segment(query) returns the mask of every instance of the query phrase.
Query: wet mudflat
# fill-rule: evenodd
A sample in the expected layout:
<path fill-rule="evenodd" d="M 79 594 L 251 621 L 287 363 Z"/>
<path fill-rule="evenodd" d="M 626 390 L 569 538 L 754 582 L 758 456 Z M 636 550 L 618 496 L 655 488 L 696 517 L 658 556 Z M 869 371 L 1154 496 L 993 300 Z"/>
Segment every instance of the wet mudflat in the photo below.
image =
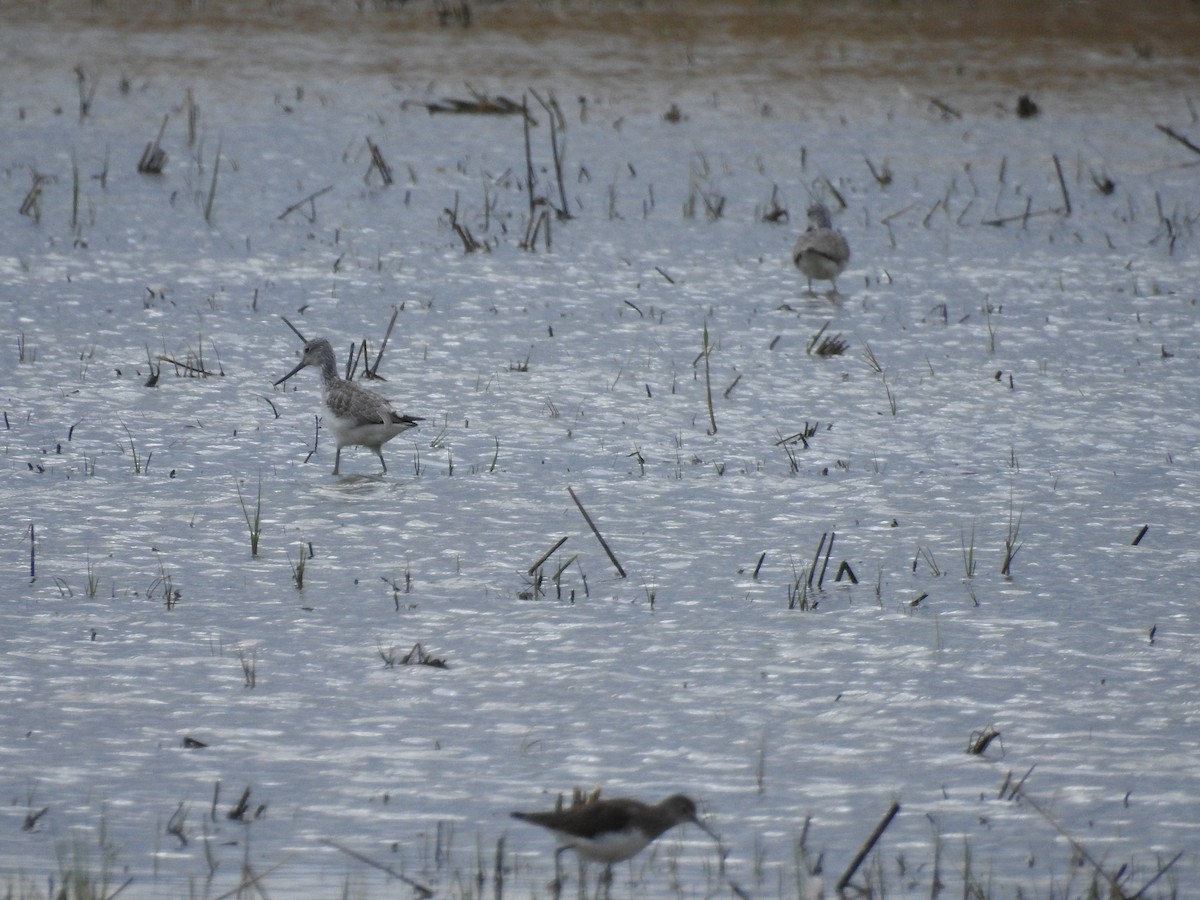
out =
<path fill-rule="evenodd" d="M 1149 893 L 1165 896 L 1199 878 L 1197 653 L 1197 152 L 1195 12 L 1184 4 L 1131 13 L 1104 3 L 1002 16 L 950 5 L 702 5 L 696 8 L 472 5 L 470 26 L 418 5 L 50 5 L 4 12 L 0 145 L 2 518 L 0 867 L 24 897 L 81 870 L 134 897 L 221 896 L 258 873 L 263 891 L 295 896 L 388 895 L 397 885 L 328 839 L 448 896 L 490 895 L 500 839 L 504 896 L 547 896 L 551 839 L 507 817 L 578 786 L 652 801 L 681 790 L 697 798 L 729 857 L 692 827 L 616 872 L 614 896 L 806 895 L 832 886 L 894 799 L 902 807 L 857 878 L 907 897 L 978 882 L 993 896 L 1076 896 L 1112 878 L 1131 894 L 1182 853 Z M 314 370 L 272 387 L 297 361 L 299 331 L 329 337 L 342 361 L 364 339 L 372 365 L 395 314 L 373 387 L 425 422 L 386 445 L 387 476 L 367 450 L 345 449 L 337 478 Z M 811 201 L 826 202 L 853 249 L 838 297 L 810 296 L 789 255 Z M 530 107 L 529 149 L 522 115 L 429 109 L 507 99 Z M 154 143 L 166 154 L 160 173 L 137 171 Z M 611 559 L 578 510 L 570 486 L 609 546 Z"/>

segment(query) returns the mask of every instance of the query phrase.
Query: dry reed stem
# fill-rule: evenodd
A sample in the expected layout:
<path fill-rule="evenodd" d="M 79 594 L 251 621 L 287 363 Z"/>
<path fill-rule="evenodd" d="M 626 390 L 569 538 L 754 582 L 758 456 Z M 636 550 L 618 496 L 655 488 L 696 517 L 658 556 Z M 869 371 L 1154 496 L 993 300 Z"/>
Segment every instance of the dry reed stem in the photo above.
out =
<path fill-rule="evenodd" d="M 315 205 L 315 199 L 332 190 L 333 186 L 329 185 L 310 194 L 294 203 L 277 216 L 277 221 L 285 219 L 289 215 L 302 207 L 307 203 L 310 207 L 310 213 L 304 217 L 311 223 L 315 223 L 317 215 Z"/>
<path fill-rule="evenodd" d="M 538 558 L 527 570 L 527 574 L 531 576 L 544 564 L 546 560 L 568 540 L 568 536 L 563 536 Z"/>
<path fill-rule="evenodd" d="M 867 840 L 858 852 L 846 870 L 836 883 L 835 889 L 840 893 L 846 888 L 861 864 L 883 833 L 900 810 L 900 806 L 897 801 L 893 801 L 889 809 Z"/>
<path fill-rule="evenodd" d="M 433 896 L 433 891 L 424 885 L 395 871 L 389 866 L 380 863 L 330 838 L 321 838 L 320 842 L 337 850 L 365 864 L 380 870 L 414 889 L 421 898 L 428 898 Z"/>
<path fill-rule="evenodd" d="M 573 490 L 571 486 L 567 487 L 569 493 L 585 520 L 598 540 L 616 569 L 622 578 L 627 577 L 625 571 L 615 556 L 608 544 L 600 533 L 590 516 Z"/>

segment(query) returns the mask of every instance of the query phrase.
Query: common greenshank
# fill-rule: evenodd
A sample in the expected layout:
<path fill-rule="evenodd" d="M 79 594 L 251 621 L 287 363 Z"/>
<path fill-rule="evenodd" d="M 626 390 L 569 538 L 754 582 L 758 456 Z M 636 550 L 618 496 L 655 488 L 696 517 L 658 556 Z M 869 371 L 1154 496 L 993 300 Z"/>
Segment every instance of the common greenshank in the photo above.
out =
<path fill-rule="evenodd" d="M 809 222 L 808 229 L 799 236 L 793 251 L 793 260 L 798 269 L 807 277 L 809 295 L 813 294 L 812 279 L 832 281 L 833 294 L 837 294 L 836 278 L 845 268 L 850 258 L 850 248 L 844 235 L 833 227 L 828 209 L 821 202 L 808 207 L 807 213 Z"/>
<path fill-rule="evenodd" d="M 335 354 L 328 340 L 317 338 L 305 344 L 301 360 L 297 366 L 274 384 L 278 386 L 307 366 L 315 366 L 321 371 L 323 403 L 326 411 L 324 423 L 334 434 L 337 447 L 333 475 L 339 474 L 341 449 L 345 446 L 356 445 L 367 447 L 379 457 L 385 474 L 388 470 L 382 452 L 382 445 L 404 431 L 416 426 L 420 418 L 398 413 L 387 399 L 375 392 L 338 376 Z"/>

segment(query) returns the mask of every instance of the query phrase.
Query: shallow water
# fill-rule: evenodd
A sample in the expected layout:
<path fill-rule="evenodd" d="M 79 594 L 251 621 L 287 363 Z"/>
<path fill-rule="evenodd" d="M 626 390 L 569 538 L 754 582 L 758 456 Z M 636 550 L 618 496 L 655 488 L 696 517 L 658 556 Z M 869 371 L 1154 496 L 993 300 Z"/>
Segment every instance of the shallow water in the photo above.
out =
<path fill-rule="evenodd" d="M 123 6 L 8 10 L 0 93 L 4 602 L 0 863 L 10 880 L 44 888 L 77 853 L 127 897 L 219 896 L 237 886 L 245 863 L 287 895 L 379 894 L 387 877 L 321 842 L 328 837 L 454 896 L 476 895 L 505 836 L 506 894 L 545 897 L 552 867 L 546 836 L 510 825 L 509 809 L 546 806 L 575 785 L 651 799 L 684 789 L 700 799 L 729 852 L 725 876 L 695 828 L 617 873 L 619 895 L 724 893 L 727 877 L 755 896 L 796 896 L 796 835 L 823 855 L 828 891 L 893 798 L 903 806 L 885 834 L 873 873 L 894 894 L 929 896 L 939 851 L 940 879 L 990 883 L 995 895 L 1079 895 L 1092 882 L 1055 823 L 1133 891 L 1183 853 L 1159 888 L 1197 880 L 1197 156 L 1154 126 L 1196 136 L 1192 7 L 1120 20 L 1117 6 L 1074 6 L 1082 14 L 1065 38 L 1063 7 L 1010 20 L 975 16 L 960 5 L 623 7 L 615 19 L 588 8 L 479 5 L 471 29 L 440 28 L 426 6 Z M 427 422 L 386 447 L 384 478 L 372 454 L 348 448 L 334 479 L 330 437 L 315 432 L 316 376 L 301 372 L 284 390 L 270 386 L 294 364 L 298 342 L 279 318 L 328 337 L 343 356 L 365 337 L 375 353 L 393 308 L 400 310 L 375 386 Z M 477 91 L 558 98 L 563 115 L 565 219 L 530 253 L 521 120 L 513 116 L 428 115 L 423 103 Z M 807 297 L 788 255 L 810 196 L 847 201 L 837 220 L 854 252 L 840 298 Z M 537 191 L 560 203 L 544 111 L 531 131 Z M 837 533 L 822 588 L 807 592 L 808 611 L 787 608 L 825 532 Z M 162 177 L 138 175 L 137 158 L 168 115 Z M 629 576 L 621 579 L 566 492 L 572 485 Z M 845 355 L 820 358 L 805 351 L 824 324 L 848 342 Z M 1028 803 L 1001 799 L 1004 778 L 1032 770 Z M 449 668 L 390 665 L 418 642 Z M 964 752 L 972 733 L 992 725 L 1002 734 L 981 758 Z M 40 218 L 17 213 L 36 173 L 43 175 Z M 251 558 L 246 514 L 261 501 L 262 543 Z M 144 386 L 160 355 L 214 372 L 211 378 L 163 362 L 157 387 Z M 446 209 L 489 248 L 466 255 Z M 706 328 L 716 429 L 710 433 L 702 356 Z M 396 182 L 383 188 L 365 137 L 379 145 Z M 251 825 L 224 815 L 250 785 Z M 1000 575 L 1005 538 L 1017 529 L 1011 579 Z M 1022 121 L 1011 112 L 1028 91 L 1043 113 Z M 526 570 L 562 535 L 536 587 Z M 185 105 L 190 90 L 200 116 L 189 146 Z M 93 100 L 80 119 L 76 65 Z M 761 221 L 775 198 L 791 221 Z M 832 580 L 843 559 L 859 583 Z"/>

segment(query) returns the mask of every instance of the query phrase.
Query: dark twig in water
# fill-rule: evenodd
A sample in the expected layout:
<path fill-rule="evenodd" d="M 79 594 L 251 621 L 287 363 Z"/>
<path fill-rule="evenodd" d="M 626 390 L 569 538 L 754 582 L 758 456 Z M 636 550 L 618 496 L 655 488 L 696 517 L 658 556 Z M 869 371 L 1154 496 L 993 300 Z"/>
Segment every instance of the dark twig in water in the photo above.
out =
<path fill-rule="evenodd" d="M 832 551 L 836 535 L 836 532 L 830 532 L 825 554 L 820 573 L 817 582 L 817 588 L 821 589 Z"/>
<path fill-rule="evenodd" d="M 168 114 L 164 116 L 160 129 L 154 141 L 147 144 L 137 167 L 137 171 L 142 174 L 161 174 L 167 159 L 167 155 L 160 145 L 169 118 Z"/>
<path fill-rule="evenodd" d="M 980 221 L 984 225 L 999 227 L 1011 222 L 1020 221 L 1025 223 L 1031 218 L 1036 216 L 1057 215 L 1061 213 L 1062 209 L 1047 209 L 1035 211 L 1031 211 L 1027 208 L 1023 213 L 1015 215 Z"/>
<path fill-rule="evenodd" d="M 888 811 L 854 858 L 847 869 L 836 883 L 835 889 L 840 893 L 846 888 L 861 864 L 883 833 L 900 810 L 899 802 L 893 801 Z"/>
<path fill-rule="evenodd" d="M 1151 879 L 1137 891 L 1129 893 L 1121 886 L 1120 879 L 1127 871 L 1123 865 L 1114 875 L 1106 872 L 1099 860 L 1078 840 L 1074 837 L 1037 801 L 1024 789 L 1024 780 L 1011 791 L 1010 800 L 1018 797 L 1040 815 L 1062 837 L 1069 843 L 1077 855 L 1088 863 L 1096 874 L 1110 885 L 1110 896 L 1131 899 L 1143 896 L 1146 890 L 1181 859 L 1182 853 L 1178 854 L 1159 869 Z"/>
<path fill-rule="evenodd" d="M 32 176 L 33 180 L 31 187 L 25 196 L 19 209 L 20 216 L 31 216 L 35 222 L 40 222 L 42 191 L 43 185 L 51 181 L 50 177 L 34 172 Z"/>
<path fill-rule="evenodd" d="M 458 195 L 456 191 L 453 209 L 447 207 L 443 210 L 448 218 L 451 228 L 459 237 L 463 245 L 465 254 L 474 252 L 486 246 L 475 239 L 467 227 L 458 222 Z"/>
<path fill-rule="evenodd" d="M 287 317 L 281 316 L 282 321 L 286 324 L 301 341 L 303 343 L 307 344 L 308 342 L 304 335 L 295 326 Z"/>
<path fill-rule="evenodd" d="M 214 377 L 217 373 L 209 371 L 202 366 L 197 367 L 188 363 L 176 360 L 171 357 L 160 354 L 157 358 L 159 362 L 165 362 L 183 370 L 201 375 L 203 377 Z"/>
<path fill-rule="evenodd" d="M 321 843 L 331 847 L 357 860 L 382 871 L 416 890 L 422 898 L 433 897 L 433 891 L 421 884 L 395 871 L 389 866 L 379 863 L 372 859 L 329 838 L 322 838 Z"/>
<path fill-rule="evenodd" d="M 597 539 L 622 578 L 626 578 L 626 573 L 609 546 L 601 534 L 588 513 L 576 495 L 571 486 L 568 486 L 568 492 Z"/>
<path fill-rule="evenodd" d="M 307 196 L 296 202 L 283 211 L 277 218 L 277 221 L 282 220 L 308 203 L 310 209 L 309 213 L 304 217 L 311 223 L 315 223 L 316 217 L 315 199 L 332 190 L 333 186 L 329 185 Z"/>
<path fill-rule="evenodd" d="M 706 319 L 703 330 L 703 341 L 702 354 L 704 361 L 704 368 L 707 406 L 710 424 L 709 435 L 715 435 L 717 431 L 712 396 L 710 374 L 709 359 L 712 349 L 709 342 L 709 337 Z"/>
<path fill-rule="evenodd" d="M 524 103 L 519 104 L 504 96 L 489 97 L 474 90 L 468 86 L 472 94 L 472 99 L 446 98 L 439 102 L 425 103 L 426 108 L 431 114 L 440 113 L 498 115 L 508 115 L 519 114 L 529 118 L 528 110 Z M 533 121 L 534 126 L 538 123 Z"/>
<path fill-rule="evenodd" d="M 536 205 L 534 191 L 534 171 L 532 160 L 530 129 L 530 118 L 528 114 L 527 100 L 523 95 L 520 109 L 523 113 L 523 129 L 526 166 L 526 185 L 528 200 L 530 221 L 533 220 Z"/>
<path fill-rule="evenodd" d="M 527 574 L 531 576 L 535 573 L 537 569 L 543 565 L 548 558 L 568 540 L 568 536 L 563 536 L 537 559 L 528 569 Z"/>
<path fill-rule="evenodd" d="M 1065 179 L 1063 173 L 1061 164 L 1057 154 L 1053 154 L 1052 157 L 1054 163 L 1064 202 L 1064 211 L 1066 216 L 1071 216 L 1072 208 Z"/>
<path fill-rule="evenodd" d="M 1163 133 L 1187 147 L 1189 149 L 1200 154 L 1200 147 L 1191 141 L 1186 137 L 1178 133 L 1169 127 L 1161 124 L 1156 124 L 1156 128 Z"/>
<path fill-rule="evenodd" d="M 400 661 L 404 665 L 422 665 L 431 667 L 444 669 L 449 668 L 443 658 L 436 658 L 424 650 L 421 644 L 418 641 L 411 649 Z"/>
<path fill-rule="evenodd" d="M 1000 732 L 990 724 L 983 729 L 971 732 L 967 752 L 973 755 L 982 755 L 990 744 L 996 739 L 1000 737 Z"/>
<path fill-rule="evenodd" d="M 821 337 L 832 322 L 826 321 L 810 341 L 806 348 L 806 354 L 811 355 L 817 355 L 823 357 L 838 356 L 843 355 L 848 347 L 848 342 L 839 334 Z"/>
<path fill-rule="evenodd" d="M 942 117 L 948 119 L 950 118 L 959 119 L 963 118 L 961 112 L 935 97 L 930 97 L 930 102 L 942 113 Z"/>
<path fill-rule="evenodd" d="M 368 377 L 378 379 L 379 377 L 377 373 L 382 359 L 383 354 L 397 319 L 399 311 L 399 307 L 393 307 L 393 311 L 387 328 L 384 335 L 373 365 L 365 370 Z"/>
<path fill-rule="evenodd" d="M 548 99 L 544 99 L 531 87 L 530 92 L 546 112 L 550 125 L 550 138 L 554 170 L 556 178 L 560 200 L 560 205 L 556 212 L 558 219 L 572 219 L 569 209 L 564 186 L 562 153 L 558 137 L 559 128 L 565 128 L 565 121 L 554 95 L 550 94 Z"/>
<path fill-rule="evenodd" d="M 371 172 L 378 171 L 383 185 L 388 186 L 392 184 L 394 180 L 391 167 L 385 160 L 378 146 L 369 137 L 365 138 L 371 157 L 371 163 L 364 177 L 364 181 L 369 184 Z"/>

